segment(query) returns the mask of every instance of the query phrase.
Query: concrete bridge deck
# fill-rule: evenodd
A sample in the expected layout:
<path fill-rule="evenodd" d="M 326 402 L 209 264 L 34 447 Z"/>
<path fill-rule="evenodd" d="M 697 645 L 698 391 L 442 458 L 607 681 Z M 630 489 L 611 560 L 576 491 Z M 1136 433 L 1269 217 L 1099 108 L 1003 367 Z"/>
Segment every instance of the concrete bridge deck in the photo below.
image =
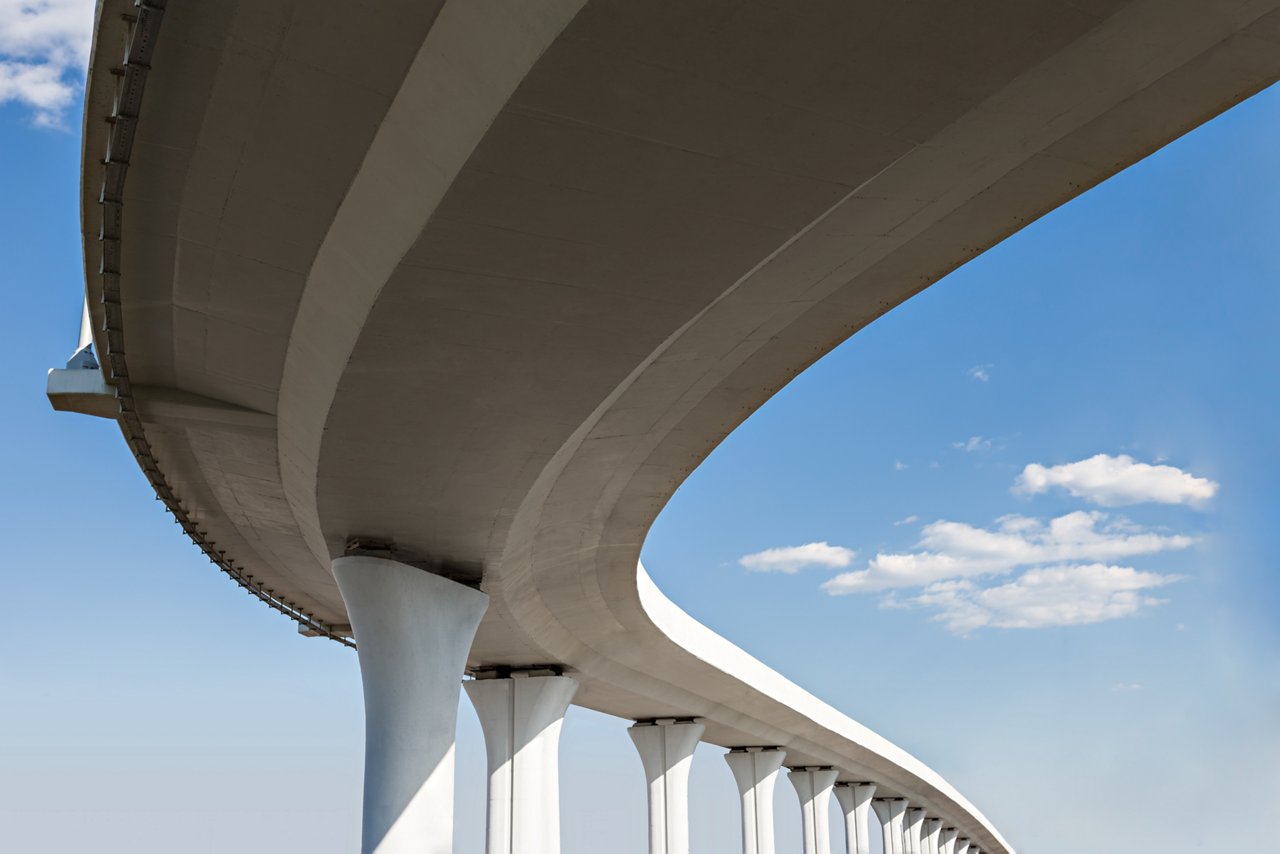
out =
<path fill-rule="evenodd" d="M 491 598 L 466 661 L 470 670 L 554 665 L 580 681 L 575 703 L 630 719 L 699 718 L 716 745 L 784 745 L 791 765 L 834 766 L 843 781 L 875 780 L 881 796 L 908 798 L 992 854 L 1012 850 L 983 814 L 924 764 L 787 681 L 686 616 L 637 569 L 645 534 L 668 498 L 725 436 L 799 372 L 862 327 L 1011 233 L 1280 77 L 1280 3 L 1275 0 L 1028 0 L 762 3 L 630 0 L 400 0 L 151 1 L 104 0 L 86 99 L 83 205 L 89 314 L 108 394 L 62 399 L 63 405 L 118 417 L 132 450 L 189 535 L 239 581 L 316 633 L 347 637 L 351 621 L 330 567 L 344 553 L 382 554 L 481 589 Z"/>

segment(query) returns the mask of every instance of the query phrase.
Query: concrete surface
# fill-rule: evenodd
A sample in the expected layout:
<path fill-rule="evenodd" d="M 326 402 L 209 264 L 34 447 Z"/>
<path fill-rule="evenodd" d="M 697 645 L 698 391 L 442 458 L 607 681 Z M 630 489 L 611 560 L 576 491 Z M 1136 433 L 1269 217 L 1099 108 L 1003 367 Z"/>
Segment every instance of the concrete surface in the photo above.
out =
<path fill-rule="evenodd" d="M 317 634 L 360 630 L 329 567 L 353 539 L 384 544 L 390 556 L 484 589 L 491 603 L 465 656 L 469 668 L 557 664 L 581 683 L 575 703 L 630 719 L 698 718 L 715 745 L 781 745 L 793 765 L 832 765 L 843 782 L 874 781 L 879 795 L 905 797 L 993 854 L 1011 850 L 980 811 L 925 765 L 713 635 L 664 598 L 637 564 L 646 531 L 671 494 L 728 433 L 808 365 L 882 314 L 1021 227 L 1280 77 L 1280 0 L 1017 0 L 743 4 L 706 0 L 389 1 L 357 8 L 338 0 L 226 0 L 173 4 L 103 0 L 86 96 L 83 203 L 88 299 L 96 353 L 121 404 L 120 424 L 145 471 L 186 532 L 240 583 Z M 104 391 L 61 378 L 68 408 L 102 406 Z M 146 44 L 128 41 L 145 24 Z"/>

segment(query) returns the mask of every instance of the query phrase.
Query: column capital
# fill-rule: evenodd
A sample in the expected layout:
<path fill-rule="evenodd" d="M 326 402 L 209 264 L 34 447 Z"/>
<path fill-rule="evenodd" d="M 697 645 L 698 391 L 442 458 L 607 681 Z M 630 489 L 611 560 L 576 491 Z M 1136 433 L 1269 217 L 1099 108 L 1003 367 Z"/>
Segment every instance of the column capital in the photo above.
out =
<path fill-rule="evenodd" d="M 632 728 L 652 726 L 671 726 L 691 724 L 702 725 L 702 719 L 695 717 L 654 717 L 650 718 L 641 718 L 635 719 Z"/>

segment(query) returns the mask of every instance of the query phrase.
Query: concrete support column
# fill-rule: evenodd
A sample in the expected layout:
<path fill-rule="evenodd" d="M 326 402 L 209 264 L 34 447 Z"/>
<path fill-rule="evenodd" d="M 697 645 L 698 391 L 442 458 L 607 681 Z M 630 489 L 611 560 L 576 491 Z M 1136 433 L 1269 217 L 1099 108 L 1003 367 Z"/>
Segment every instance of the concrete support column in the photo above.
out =
<path fill-rule="evenodd" d="M 923 826 L 922 835 L 922 849 L 925 854 L 940 854 L 939 843 L 943 823 L 941 819 L 933 818 L 926 818 Z"/>
<path fill-rule="evenodd" d="M 958 832 L 956 828 L 952 827 L 944 827 L 941 831 L 939 837 L 939 854 L 956 854 L 956 844 Z"/>
<path fill-rule="evenodd" d="M 955 854 L 972 854 L 970 847 L 970 842 L 968 838 L 961 837 L 957 839 L 955 849 Z"/>
<path fill-rule="evenodd" d="M 743 854 L 775 854 L 774 813 L 774 786 L 786 753 L 778 747 L 752 747 L 747 748 L 735 748 L 725 755 L 738 787 L 741 798 L 743 830 Z"/>
<path fill-rule="evenodd" d="M 926 814 L 923 808 L 910 808 L 905 811 L 904 824 L 904 842 L 905 854 L 922 854 L 922 829 Z"/>
<path fill-rule="evenodd" d="M 694 750 L 705 728 L 700 722 L 659 719 L 652 722 L 638 722 L 628 731 L 640 754 L 648 785 L 650 854 L 689 854 L 688 795 L 688 779 Z"/>
<path fill-rule="evenodd" d="M 528 675 L 517 672 L 506 678 L 478 678 L 463 685 L 476 710 L 484 732 L 488 761 L 487 854 L 560 854 L 560 819 L 558 761 L 559 739 L 565 713 L 579 685 L 575 679 L 552 674 Z"/>
<path fill-rule="evenodd" d="M 847 854 L 870 854 L 870 838 L 871 802 L 877 787 L 871 783 L 845 783 L 836 785 L 834 793 L 845 817 Z"/>
<path fill-rule="evenodd" d="M 452 844 L 455 728 L 460 684 L 475 631 L 489 601 L 480 591 L 396 561 L 377 557 L 353 556 L 335 559 L 332 566 L 356 639 L 364 693 L 366 726 L 365 779 L 361 851 L 365 854 L 451 854 Z"/>
<path fill-rule="evenodd" d="M 803 854 L 831 854 L 829 815 L 830 797 L 839 772 L 834 769 L 818 767 L 791 768 L 788 776 L 799 798 L 802 814 Z"/>
<path fill-rule="evenodd" d="M 907 807 L 907 801 L 901 798 L 893 799 L 880 798 L 872 800 L 872 808 L 876 815 L 881 827 L 884 854 L 905 854 L 903 846 L 904 842 L 903 825 L 904 814 Z"/>

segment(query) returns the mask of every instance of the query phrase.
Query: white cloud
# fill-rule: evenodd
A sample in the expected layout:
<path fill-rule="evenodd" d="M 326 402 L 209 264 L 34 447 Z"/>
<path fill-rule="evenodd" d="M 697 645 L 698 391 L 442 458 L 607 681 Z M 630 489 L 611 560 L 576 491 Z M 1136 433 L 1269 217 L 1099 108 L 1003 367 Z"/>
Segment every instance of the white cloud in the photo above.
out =
<path fill-rule="evenodd" d="M 965 441 L 952 443 L 952 447 L 969 453 L 991 449 L 992 445 L 992 441 L 981 436 L 973 436 Z"/>
<path fill-rule="evenodd" d="M 1131 693 L 1143 690 L 1145 686 L 1140 683 L 1133 683 L 1117 682 L 1112 687 L 1113 693 Z"/>
<path fill-rule="evenodd" d="M 1190 547 L 1197 540 L 1190 536 L 1160 534 L 1098 511 L 1076 511 L 1045 522 L 1025 516 L 1009 515 L 997 519 L 995 529 L 985 529 L 962 523 L 943 520 L 925 525 L 915 551 L 904 553 L 879 553 L 872 558 L 864 569 L 842 573 L 827 581 L 822 587 L 833 595 L 931 585 L 944 580 L 1006 574 L 1020 567 L 1091 561 L 1108 561 Z"/>
<path fill-rule="evenodd" d="M 857 553 L 852 550 L 838 546 L 833 546 L 825 542 L 815 542 L 799 546 L 775 548 L 744 556 L 738 562 L 749 571 L 762 572 L 779 572 L 787 574 L 793 574 L 805 568 L 816 566 L 831 568 L 842 568 L 848 566 Z"/>
<path fill-rule="evenodd" d="M 907 469 L 909 466 L 901 461 L 896 459 L 894 465 L 896 471 L 901 471 Z"/>
<path fill-rule="evenodd" d="M 913 514 L 892 523 L 895 526 L 900 526 L 913 524 L 919 521 L 920 516 Z"/>
<path fill-rule="evenodd" d="M 56 126 L 63 122 L 66 110 L 73 102 L 82 85 L 91 42 L 94 17 L 94 0 L 0 0 L 0 104 L 15 102 L 32 108 L 35 124 L 43 126 Z"/>
<path fill-rule="evenodd" d="M 937 609 L 935 618 L 956 634 L 965 634 L 984 627 L 1026 629 L 1090 624 L 1133 616 L 1164 602 L 1148 592 L 1181 579 L 1175 576 L 1139 571 L 1133 568 L 1095 563 L 1082 565 L 1063 565 L 1029 570 L 1016 579 L 995 587 L 978 589 L 968 580 L 945 581 L 931 585 L 906 604 Z"/>
<path fill-rule="evenodd" d="M 986 528 L 942 519 L 923 526 L 919 541 L 909 551 L 874 554 L 862 568 L 843 571 L 821 585 L 831 595 L 885 591 L 881 608 L 927 608 L 954 633 L 963 634 L 985 627 L 1024 628 L 1080 625 L 1134 616 L 1163 603 L 1153 592 L 1181 577 L 1122 566 L 1131 558 L 1190 548 L 1199 538 L 1139 525 L 1125 517 L 1098 510 L 1078 510 L 1046 520 L 1018 514 L 1003 515 Z M 1028 465 L 1015 485 L 1015 490 L 1035 494 L 1057 487 L 1102 505 L 1116 505 L 1150 501 L 1172 504 L 1196 504 L 1214 496 L 1219 484 L 1168 465 L 1148 465 L 1130 457 L 1101 455 L 1056 467 Z M 969 452 L 990 446 L 990 441 L 978 435 L 954 446 Z M 895 527 L 918 521 L 914 515 L 895 523 Z M 904 595 L 896 591 L 916 587 L 916 592 Z M 994 582 L 979 580 L 1014 575 Z"/>
<path fill-rule="evenodd" d="M 1048 467 L 1034 463 L 1026 466 L 1014 485 L 1013 491 L 1030 495 L 1043 493 L 1054 487 L 1064 488 L 1071 495 L 1102 506 L 1118 506 L 1149 502 L 1168 504 L 1201 504 L 1213 497 L 1220 485 L 1213 481 L 1192 475 L 1176 467 L 1142 463 L 1127 455 L 1114 456 L 1098 454 L 1085 460 Z"/>
<path fill-rule="evenodd" d="M 970 368 L 967 372 L 968 376 L 973 379 L 984 383 L 989 382 L 990 378 L 989 370 L 995 366 L 992 364 L 982 364 Z"/>

